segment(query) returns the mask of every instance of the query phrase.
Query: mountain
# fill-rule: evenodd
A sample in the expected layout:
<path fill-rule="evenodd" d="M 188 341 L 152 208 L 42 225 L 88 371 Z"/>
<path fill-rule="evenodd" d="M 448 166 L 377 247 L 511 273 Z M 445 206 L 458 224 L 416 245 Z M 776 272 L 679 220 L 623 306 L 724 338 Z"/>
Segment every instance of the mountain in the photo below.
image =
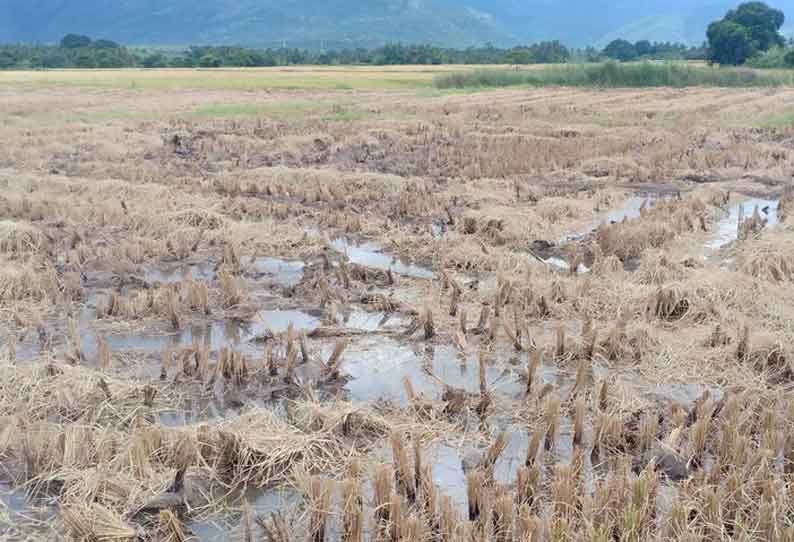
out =
<path fill-rule="evenodd" d="M 0 0 L 0 42 L 57 42 L 65 33 L 74 32 L 125 43 L 142 45 L 233 44 L 257 46 L 275 46 L 286 42 L 289 46 L 310 47 L 374 46 L 387 42 L 426 43 L 458 47 L 489 42 L 503 46 L 556 38 L 571 46 L 602 45 L 617 37 L 700 44 L 704 39 L 706 26 L 739 2 L 726 0 Z M 771 0 L 771 4 L 794 17 L 794 0 Z"/>

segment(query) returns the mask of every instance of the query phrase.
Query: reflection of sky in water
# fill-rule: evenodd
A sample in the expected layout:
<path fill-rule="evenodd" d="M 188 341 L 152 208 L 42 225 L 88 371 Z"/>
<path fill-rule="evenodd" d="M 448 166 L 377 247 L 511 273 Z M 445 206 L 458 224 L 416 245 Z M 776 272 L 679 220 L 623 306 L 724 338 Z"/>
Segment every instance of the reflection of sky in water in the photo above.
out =
<path fill-rule="evenodd" d="M 653 203 L 653 199 L 648 196 L 635 196 L 627 199 L 623 206 L 617 210 L 606 214 L 606 216 L 600 221 L 607 224 L 621 222 L 625 219 L 632 220 L 640 218 L 642 209 L 652 207 Z"/>
<path fill-rule="evenodd" d="M 54 505 L 49 504 L 45 499 L 35 498 L 29 498 L 23 490 L 12 490 L 5 482 L 0 482 L 0 513 L 9 521 L 0 523 L 0 540 L 16 540 L 51 539 L 50 527 L 53 523 L 56 512 Z"/>
<path fill-rule="evenodd" d="M 746 220 L 752 217 L 757 206 L 761 218 L 767 220 L 767 226 L 775 226 L 778 222 L 778 210 L 779 202 L 776 200 L 767 200 L 752 198 L 730 207 L 728 215 L 718 223 L 717 237 L 706 245 L 711 248 L 719 248 L 733 241 L 737 240 L 740 221 Z M 767 214 L 763 211 L 767 208 Z"/>
<path fill-rule="evenodd" d="M 643 207 L 648 208 L 652 207 L 656 196 L 650 195 L 632 196 L 626 200 L 621 208 L 601 215 L 590 227 L 583 231 L 571 233 L 562 238 L 558 243 L 565 244 L 573 240 L 578 239 L 594 230 L 600 225 L 621 222 L 625 219 L 633 220 L 641 217 L 641 211 Z M 568 266 L 566 261 L 565 267 L 567 270 Z M 555 263 L 545 260 L 553 265 Z"/>
<path fill-rule="evenodd" d="M 168 333 L 135 329 L 113 330 L 101 334 L 113 351 L 128 351 L 161 352 L 170 347 L 174 348 L 190 346 L 195 343 L 207 347 L 212 350 L 239 345 L 248 341 L 270 329 L 275 333 L 285 332 L 291 322 L 297 331 L 311 331 L 320 326 L 320 318 L 299 310 L 262 310 L 249 321 L 227 320 L 187 325 L 178 332 Z M 89 321 L 92 311 L 84 312 L 80 331 L 83 353 L 88 361 L 97 360 L 99 347 L 98 338 L 99 334 Z M 40 352 L 40 345 L 32 336 L 29 341 L 17 345 L 17 357 L 21 360 L 36 358 Z"/>
<path fill-rule="evenodd" d="M 383 253 L 378 245 L 367 242 L 359 244 L 354 244 L 342 238 L 337 238 L 330 243 L 334 249 L 346 255 L 351 263 L 385 271 L 390 269 L 397 274 L 415 278 L 431 278 L 435 275 L 431 271 L 423 267 L 408 263 L 405 263 L 399 259 Z"/>
<path fill-rule="evenodd" d="M 544 260 L 546 263 L 560 270 L 565 271 L 570 271 L 570 264 L 563 259 L 555 256 L 552 256 Z M 577 268 L 577 273 L 580 274 L 588 273 L 591 271 L 589 267 L 585 265 L 580 263 Z"/>
<path fill-rule="evenodd" d="M 370 401 L 386 399 L 403 404 L 407 401 L 403 383 L 405 377 L 409 377 L 416 393 L 431 398 L 440 399 L 444 384 L 475 393 L 479 393 L 479 364 L 473 354 L 463 363 L 454 346 L 440 346 L 426 353 L 418 352 L 408 345 L 387 337 L 363 337 L 349 345 L 343 356 L 342 372 L 352 378 L 345 387 L 353 400 Z M 503 362 L 494 367 L 486 366 L 486 376 L 490 390 L 513 395 L 522 393 L 525 386 L 514 373 L 506 372 Z M 323 355 L 330 355 L 331 346 L 327 346 Z"/>
<path fill-rule="evenodd" d="M 278 512 L 287 512 L 295 509 L 302 499 L 301 495 L 295 490 L 284 488 L 285 489 L 251 490 L 246 493 L 245 498 L 251 510 L 252 519 L 256 522 L 256 518 L 269 519 L 271 514 Z M 237 541 L 244 540 L 244 527 L 242 513 L 238 512 L 202 521 L 187 521 L 186 525 L 199 540 L 226 541 Z M 230 506 L 239 510 L 242 510 L 242 498 L 238 502 L 231 502 Z M 254 535 L 259 530 L 254 522 Z"/>
<path fill-rule="evenodd" d="M 276 258 L 268 257 L 264 257 L 255 259 L 252 264 L 254 269 L 271 277 L 277 282 L 286 286 L 295 286 L 302 280 L 305 264 L 301 261 L 288 261 Z"/>

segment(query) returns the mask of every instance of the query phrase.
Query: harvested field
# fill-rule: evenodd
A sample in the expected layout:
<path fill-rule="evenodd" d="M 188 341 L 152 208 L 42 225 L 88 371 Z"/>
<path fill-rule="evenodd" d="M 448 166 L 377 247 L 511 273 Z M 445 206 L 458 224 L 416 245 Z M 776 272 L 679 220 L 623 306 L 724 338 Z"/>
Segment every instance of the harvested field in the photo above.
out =
<path fill-rule="evenodd" d="M 668 540 L 794 540 L 794 325 L 794 127 L 770 120 L 788 117 L 794 105 L 794 88 L 520 89 L 462 93 L 424 89 L 443 67 L 416 75 L 404 68 L 362 71 L 344 87 L 345 71 L 51 72 L 0 76 L 0 391 L 0 539 L 122 541 L 128 540 L 413 541 Z"/>

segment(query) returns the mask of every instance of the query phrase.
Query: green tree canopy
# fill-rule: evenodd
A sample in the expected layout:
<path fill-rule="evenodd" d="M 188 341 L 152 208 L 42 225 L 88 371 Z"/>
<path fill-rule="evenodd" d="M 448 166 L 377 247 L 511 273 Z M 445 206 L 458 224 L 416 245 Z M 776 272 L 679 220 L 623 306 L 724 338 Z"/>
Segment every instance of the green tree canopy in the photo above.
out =
<path fill-rule="evenodd" d="M 775 45 L 782 46 L 784 42 L 783 38 L 778 32 L 785 21 L 785 17 L 782 11 L 771 8 L 762 2 L 754 1 L 741 4 L 737 9 L 729 11 L 724 20 L 733 22 L 742 26 L 748 30 L 756 48 L 764 51 Z"/>
<path fill-rule="evenodd" d="M 728 65 L 739 65 L 744 63 L 755 51 L 750 34 L 744 26 L 724 20 L 712 23 L 709 27 L 707 33 L 710 51 L 709 59 L 713 62 Z"/>
<path fill-rule="evenodd" d="M 91 44 L 91 40 L 88 36 L 76 34 L 68 34 L 62 38 L 61 43 L 62 48 L 70 49 L 74 49 L 83 47 L 87 47 Z"/>
<path fill-rule="evenodd" d="M 751 56 L 757 52 L 767 51 L 774 46 L 784 46 L 784 40 L 779 31 L 785 21 L 785 17 L 782 11 L 772 8 L 760 1 L 752 1 L 741 4 L 735 10 L 730 10 L 722 20 L 712 23 L 709 27 L 707 33 L 710 52 L 710 60 L 722 64 L 742 64 Z"/>
<path fill-rule="evenodd" d="M 603 55 L 609 58 L 621 61 L 628 61 L 635 60 L 638 56 L 635 45 L 628 41 L 623 39 L 616 39 L 609 43 L 605 48 L 603 52 Z"/>

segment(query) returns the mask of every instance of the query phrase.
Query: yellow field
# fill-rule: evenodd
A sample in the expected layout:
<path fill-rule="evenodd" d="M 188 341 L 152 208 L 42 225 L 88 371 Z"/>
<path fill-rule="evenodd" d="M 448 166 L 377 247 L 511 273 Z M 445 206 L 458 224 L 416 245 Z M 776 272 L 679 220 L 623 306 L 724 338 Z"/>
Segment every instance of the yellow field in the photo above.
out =
<path fill-rule="evenodd" d="M 273 88 L 284 89 L 397 89 L 430 87 L 435 74 L 461 69 L 460 66 L 398 66 L 394 67 L 304 67 L 241 69 L 174 69 L 68 70 L 27 71 L 21 72 L 0 71 L 0 85 L 20 85 L 49 86 L 70 85 L 88 87 L 103 87 L 133 89 L 220 89 L 249 90 Z"/>

